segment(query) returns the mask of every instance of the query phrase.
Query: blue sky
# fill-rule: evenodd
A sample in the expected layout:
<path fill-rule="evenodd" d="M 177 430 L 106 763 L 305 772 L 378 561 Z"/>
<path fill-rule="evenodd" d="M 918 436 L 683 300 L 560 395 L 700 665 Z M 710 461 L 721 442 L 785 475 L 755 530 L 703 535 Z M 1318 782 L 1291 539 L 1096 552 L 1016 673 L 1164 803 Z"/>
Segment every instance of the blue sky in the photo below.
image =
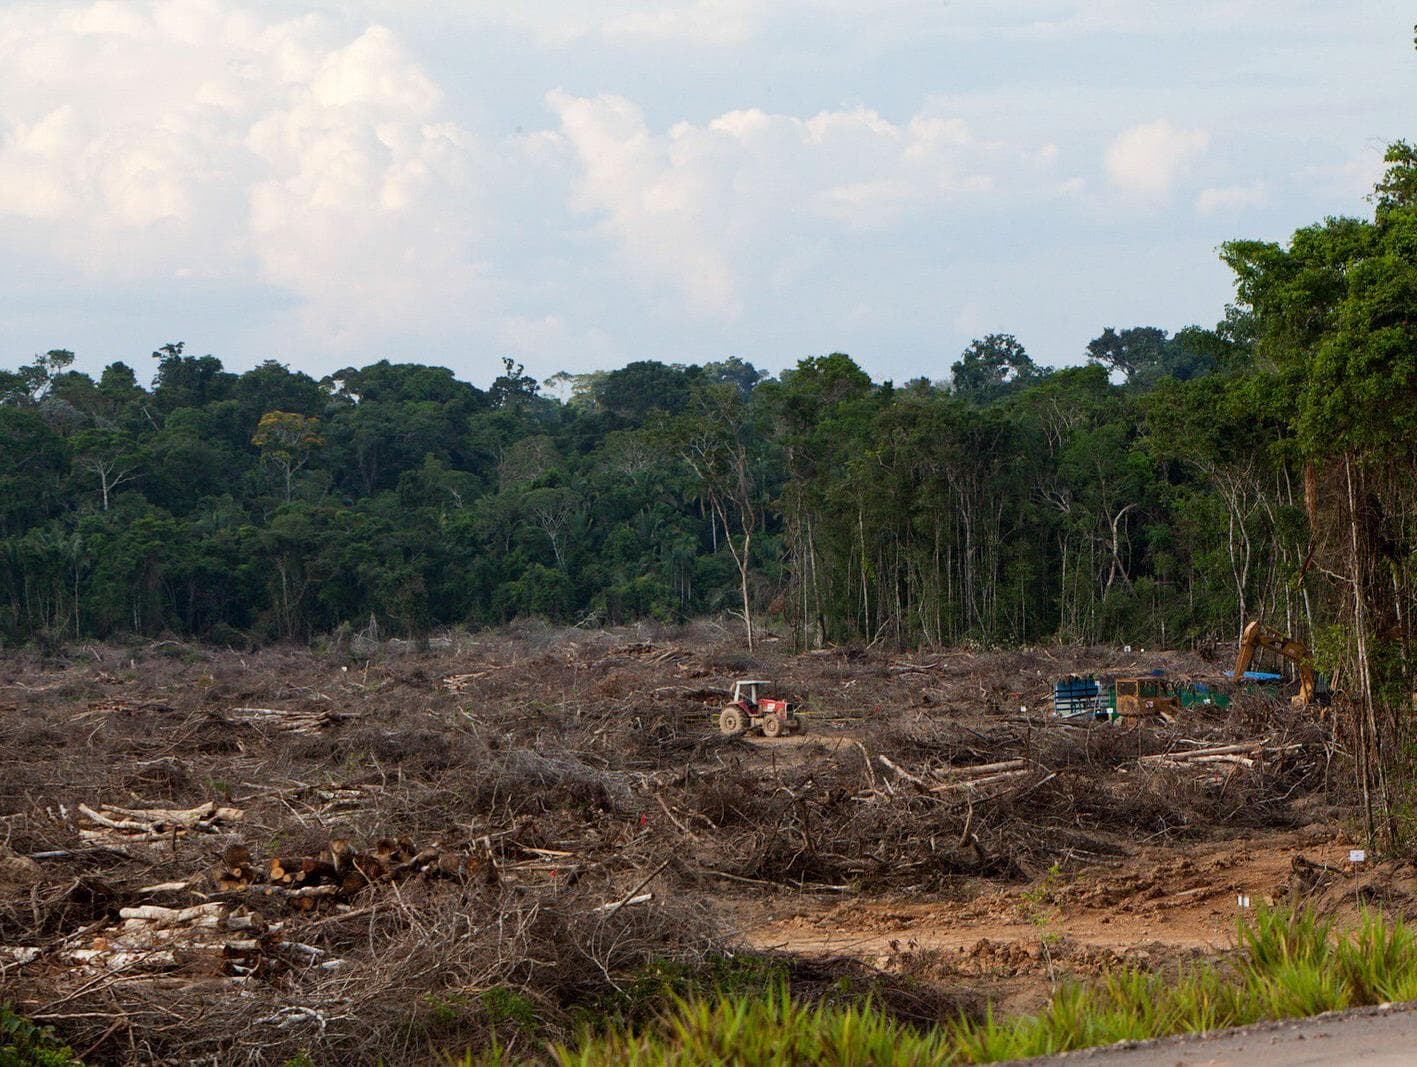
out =
<path fill-rule="evenodd" d="M 1413 10 L 1397 3 L 902 0 L 754 3 L 737 0 L 622 0 L 605 4 L 143 0 L 134 3 L 0 3 L 0 366 L 57 346 L 74 349 L 84 370 L 120 358 L 147 372 L 149 351 L 174 339 L 240 370 L 268 357 L 317 374 L 382 358 L 443 363 L 474 382 L 488 381 L 508 354 L 541 378 L 648 358 L 685 362 L 740 356 L 774 372 L 809 354 L 847 350 L 877 378 L 941 377 L 973 336 L 1012 331 L 1040 363 L 1073 364 L 1104 326 L 1214 324 L 1232 290 L 1215 248 L 1229 237 L 1280 238 L 1329 214 L 1362 214 L 1386 141 L 1414 136 Z"/>

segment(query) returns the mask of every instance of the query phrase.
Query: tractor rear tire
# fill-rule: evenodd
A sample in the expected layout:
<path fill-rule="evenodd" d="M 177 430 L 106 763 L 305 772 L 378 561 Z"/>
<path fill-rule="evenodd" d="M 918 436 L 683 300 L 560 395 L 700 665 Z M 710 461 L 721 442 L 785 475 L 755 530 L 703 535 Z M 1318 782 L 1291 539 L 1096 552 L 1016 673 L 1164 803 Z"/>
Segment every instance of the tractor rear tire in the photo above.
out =
<path fill-rule="evenodd" d="M 786 729 L 784 721 L 776 715 L 767 715 L 762 722 L 762 732 L 765 737 L 770 739 L 779 737 L 784 733 Z"/>
<path fill-rule="evenodd" d="M 746 725 L 745 716 L 740 708 L 730 705 L 722 710 L 719 719 L 720 732 L 725 735 L 732 735 L 742 733 Z"/>
<path fill-rule="evenodd" d="M 793 733 L 802 733 L 805 729 L 805 722 L 800 717 L 792 716 L 787 719 L 788 730 Z"/>

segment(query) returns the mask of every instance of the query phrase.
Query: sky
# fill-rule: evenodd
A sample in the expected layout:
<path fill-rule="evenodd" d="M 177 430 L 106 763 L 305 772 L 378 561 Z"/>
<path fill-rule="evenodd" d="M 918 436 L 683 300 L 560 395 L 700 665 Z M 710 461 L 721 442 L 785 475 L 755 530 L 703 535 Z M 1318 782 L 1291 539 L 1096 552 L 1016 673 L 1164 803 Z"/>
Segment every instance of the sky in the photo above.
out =
<path fill-rule="evenodd" d="M 1410 4 L 1321 0 L 673 0 L 588 3 L 401 0 L 161 0 L 0 3 L 0 366 L 14 367 L 51 348 L 70 348 L 90 373 L 118 359 L 150 374 L 156 347 L 176 340 L 239 371 L 271 358 L 317 376 L 384 358 L 438 364 L 485 385 L 510 355 L 540 379 L 650 359 L 687 363 L 738 356 L 774 373 L 807 356 L 844 350 L 878 379 L 944 378 L 968 341 L 995 331 L 1015 334 L 1040 364 L 1075 365 L 1104 326 L 1215 324 L 1234 291 L 1217 246 L 1236 237 L 1278 240 L 1328 215 L 1363 214 L 1388 141 L 1416 137 L 1417 64 Z"/>

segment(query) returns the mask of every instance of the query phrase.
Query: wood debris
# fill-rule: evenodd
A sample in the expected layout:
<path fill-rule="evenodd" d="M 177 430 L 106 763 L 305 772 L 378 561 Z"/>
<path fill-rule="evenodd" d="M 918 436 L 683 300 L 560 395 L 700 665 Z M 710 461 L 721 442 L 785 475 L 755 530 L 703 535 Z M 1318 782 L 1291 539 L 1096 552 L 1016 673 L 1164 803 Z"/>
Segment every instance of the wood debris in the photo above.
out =
<path fill-rule="evenodd" d="M 503 665 L 490 665 L 478 671 L 448 675 L 442 679 L 442 687 L 452 693 L 459 693 L 470 687 L 474 682 L 488 677 L 497 672 L 509 669 L 515 665 L 509 664 Z"/>
<path fill-rule="evenodd" d="M 914 674 L 926 674 L 939 669 L 945 665 L 941 659 L 931 663 L 918 664 L 909 662 L 898 662 L 886 667 L 888 673 L 897 675 Z"/>
<path fill-rule="evenodd" d="M 1249 768 L 1255 766 L 1258 761 L 1280 759 L 1284 754 L 1301 750 L 1304 746 L 1297 744 L 1275 745 L 1262 738 L 1249 741 L 1230 744 L 1206 746 L 1185 750 L 1167 752 L 1139 757 L 1137 762 L 1145 766 L 1168 767 L 1184 767 L 1190 765 L 1225 764 Z"/>
<path fill-rule="evenodd" d="M 905 780 L 931 793 L 943 793 L 961 790 L 968 790 L 1030 776 L 1035 769 L 1028 760 L 1020 758 L 991 763 L 974 765 L 951 765 L 933 769 L 930 773 L 937 779 L 945 780 L 933 782 L 900 766 L 881 754 L 878 759 L 881 764 Z"/>
<path fill-rule="evenodd" d="M 117 908 L 118 922 L 102 921 L 54 946 L 0 945 L 0 964 L 19 967 L 50 967 L 88 976 L 122 972 L 128 977 L 169 975 L 237 979 L 275 973 L 294 965 L 332 968 L 342 964 L 317 947 L 284 940 L 280 935 L 285 926 L 250 909 L 262 899 L 280 901 L 297 913 L 323 908 L 349 912 L 353 895 L 412 878 L 452 878 L 490 883 L 497 878 L 487 838 L 471 849 L 416 848 L 404 838 L 380 838 L 366 851 L 358 851 L 347 839 L 335 838 L 316 856 L 276 856 L 258 864 L 245 845 L 229 845 L 212 868 L 187 880 L 158 883 L 138 890 L 140 898 L 188 892 L 200 902 L 181 905 L 141 902 Z M 180 821 L 194 827 L 210 820 L 221 810 L 208 806 L 188 811 L 158 811 L 174 829 Z M 81 811 L 118 825 L 103 828 L 130 832 L 124 820 L 81 806 Z M 133 816 L 133 812 L 105 805 L 104 812 Z"/>
<path fill-rule="evenodd" d="M 672 699 L 714 706 L 722 705 L 730 699 L 731 695 L 728 690 L 714 687 L 694 687 L 682 685 L 665 685 L 649 690 L 649 696 L 654 699 Z"/>
<path fill-rule="evenodd" d="M 299 734 L 312 734 L 331 727 L 355 717 L 353 714 L 332 709 L 306 710 L 292 710 L 258 707 L 236 707 L 228 711 L 226 720 L 260 729 L 271 729 L 286 733 Z"/>
<path fill-rule="evenodd" d="M 85 839 L 118 842 L 135 842 L 163 840 L 191 833 L 216 833 L 241 820 L 244 814 L 241 809 L 219 806 L 215 801 L 189 809 L 131 808 L 102 803 L 96 809 L 80 802 L 77 811 L 92 825 L 80 825 L 78 834 Z"/>
<path fill-rule="evenodd" d="M 118 922 L 102 927 L 93 937 L 59 946 L 47 953 L 41 949 L 6 949 L 6 953 L 26 952 L 28 965 L 50 965 L 76 970 L 81 974 L 96 975 L 120 970 L 148 975 L 181 971 L 189 975 L 239 975 L 253 973 L 262 948 L 259 939 L 253 939 L 251 919 L 220 902 L 179 909 L 150 905 L 120 909 Z"/>
<path fill-rule="evenodd" d="M 132 701 L 111 699 L 91 703 L 75 718 L 80 719 L 92 717 L 131 714 L 143 712 L 174 713 L 174 708 L 166 703 L 147 701 Z"/>
<path fill-rule="evenodd" d="M 689 653 L 684 649 L 673 646 L 660 646 L 647 642 L 633 642 L 614 647 L 609 652 L 610 657 L 633 656 L 643 659 L 648 663 L 657 664 L 677 661 L 688 657 Z"/>
<path fill-rule="evenodd" d="M 1261 738 L 1250 741 L 1220 745 L 1211 745 L 1138 757 L 1137 764 L 1141 767 L 1197 771 L 1203 783 L 1213 786 L 1223 785 L 1237 770 L 1249 770 L 1283 760 L 1288 755 L 1301 751 L 1304 746 L 1297 744 L 1275 744 Z"/>
<path fill-rule="evenodd" d="M 317 856 L 272 856 L 261 868 L 251 864 L 236 868 L 245 879 L 230 877 L 234 869 L 226 866 L 219 868 L 232 890 L 279 897 L 295 902 L 300 909 L 307 910 L 323 899 L 348 899 L 368 887 L 415 877 L 477 879 L 489 883 L 497 879 L 497 870 L 485 841 L 472 849 L 456 849 L 433 846 L 418 848 L 404 838 L 381 837 L 368 850 L 360 851 L 346 838 L 333 838 Z"/>
<path fill-rule="evenodd" d="M 223 852 L 221 860 L 215 865 L 210 874 L 212 883 L 218 890 L 229 891 L 243 888 L 249 885 L 255 880 L 257 871 L 248 848 L 240 844 L 234 844 L 227 847 Z"/>
<path fill-rule="evenodd" d="M 102 925 L 82 938 L 71 938 L 49 948 L 30 946 L 0 946 L 0 957 L 22 967 L 62 968 L 72 974 L 94 976 L 122 972 L 128 977 L 175 975 L 241 980 L 259 974 L 265 976 L 289 969 L 293 964 L 330 966 L 323 951 L 306 945 L 287 942 L 281 937 L 282 923 L 269 923 L 259 915 L 226 902 L 214 901 L 180 908 L 148 904 L 119 908 L 118 921 Z"/>

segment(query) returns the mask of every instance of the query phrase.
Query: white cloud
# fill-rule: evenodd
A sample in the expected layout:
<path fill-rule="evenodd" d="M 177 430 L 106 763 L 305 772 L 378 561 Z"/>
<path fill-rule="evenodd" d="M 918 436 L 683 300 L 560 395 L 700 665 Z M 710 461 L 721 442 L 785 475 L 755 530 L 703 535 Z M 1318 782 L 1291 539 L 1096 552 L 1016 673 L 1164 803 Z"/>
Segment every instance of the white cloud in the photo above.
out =
<path fill-rule="evenodd" d="M 793 246 L 834 235 L 888 230 L 911 218 L 989 194 L 1037 150 L 1017 151 L 977 136 L 967 123 L 929 108 L 897 125 L 867 107 L 828 111 L 806 118 L 748 109 L 725 113 L 705 123 L 678 122 L 663 134 L 651 132 L 639 107 L 619 96 L 578 97 L 556 90 L 547 100 L 560 119 L 560 139 L 577 164 L 572 207 L 598 217 L 630 268 L 648 281 L 669 281 L 699 311 L 732 319 L 744 309 L 748 282 L 769 283 Z M 538 137 L 530 148 L 544 154 L 546 141 Z"/>
<path fill-rule="evenodd" d="M 1133 126 L 1116 137 L 1106 151 L 1105 164 L 1109 179 L 1126 196 L 1145 201 L 1164 201 L 1168 199 L 1177 180 L 1209 147 L 1209 135 L 1204 129 L 1179 129 L 1165 119 Z"/>
<path fill-rule="evenodd" d="M 1017 32 L 1036 37 L 1067 37 L 1105 33 L 1139 36 L 1157 36 L 1179 30 L 1203 30 L 1217 32 L 1235 27 L 1255 18 L 1273 15 L 1269 0 L 1194 0 L 1184 5 L 1177 5 L 1167 0 L 1070 0 L 1060 4 L 1041 4 L 1029 2 L 1014 6 L 1018 9 L 1014 17 L 1023 16 Z"/>
<path fill-rule="evenodd" d="M 1268 202 L 1268 191 L 1264 182 L 1258 179 L 1248 184 L 1205 188 L 1199 194 L 1196 201 L 1196 210 L 1202 214 L 1240 210 L 1245 208 L 1262 206 Z"/>
<path fill-rule="evenodd" d="M 1370 194 L 1386 170 L 1385 154 L 1386 146 L 1378 143 L 1370 143 L 1341 162 L 1317 165 L 1305 168 L 1301 173 L 1305 178 L 1319 178 L 1322 186 L 1331 188 L 1334 193 L 1355 201 Z"/>
<path fill-rule="evenodd" d="M 682 40 L 697 44 L 727 45 L 744 43 L 756 29 L 755 15 L 759 8 L 748 0 L 697 0 L 686 4 L 650 4 L 607 18 L 600 29 L 606 38 L 656 42 Z"/>
<path fill-rule="evenodd" d="M 325 344 L 388 328 L 402 316 L 456 307 L 478 280 L 467 252 L 477 230 L 478 207 L 470 172 L 472 140 L 441 113 L 441 93 L 388 29 L 375 25 L 349 29 L 313 16 L 279 19 L 217 0 L 149 0 L 139 3 L 27 5 L 0 14 L 0 193 L 0 218 L 22 219 L 21 239 L 102 279 L 154 280 L 201 275 L 244 284 L 267 282 L 293 294 L 302 325 Z"/>
<path fill-rule="evenodd" d="M 678 44 L 716 49 L 744 44 L 756 36 L 769 19 L 769 6 L 742 0 L 609 0 L 594 4 L 540 0 L 535 3 L 507 3 L 447 5 L 438 0 L 365 0 L 357 6 L 390 21 L 412 14 L 416 18 L 445 20 L 450 25 L 503 26 L 523 33 L 541 46 L 555 50 L 582 43 L 622 45 L 634 48 Z"/>

